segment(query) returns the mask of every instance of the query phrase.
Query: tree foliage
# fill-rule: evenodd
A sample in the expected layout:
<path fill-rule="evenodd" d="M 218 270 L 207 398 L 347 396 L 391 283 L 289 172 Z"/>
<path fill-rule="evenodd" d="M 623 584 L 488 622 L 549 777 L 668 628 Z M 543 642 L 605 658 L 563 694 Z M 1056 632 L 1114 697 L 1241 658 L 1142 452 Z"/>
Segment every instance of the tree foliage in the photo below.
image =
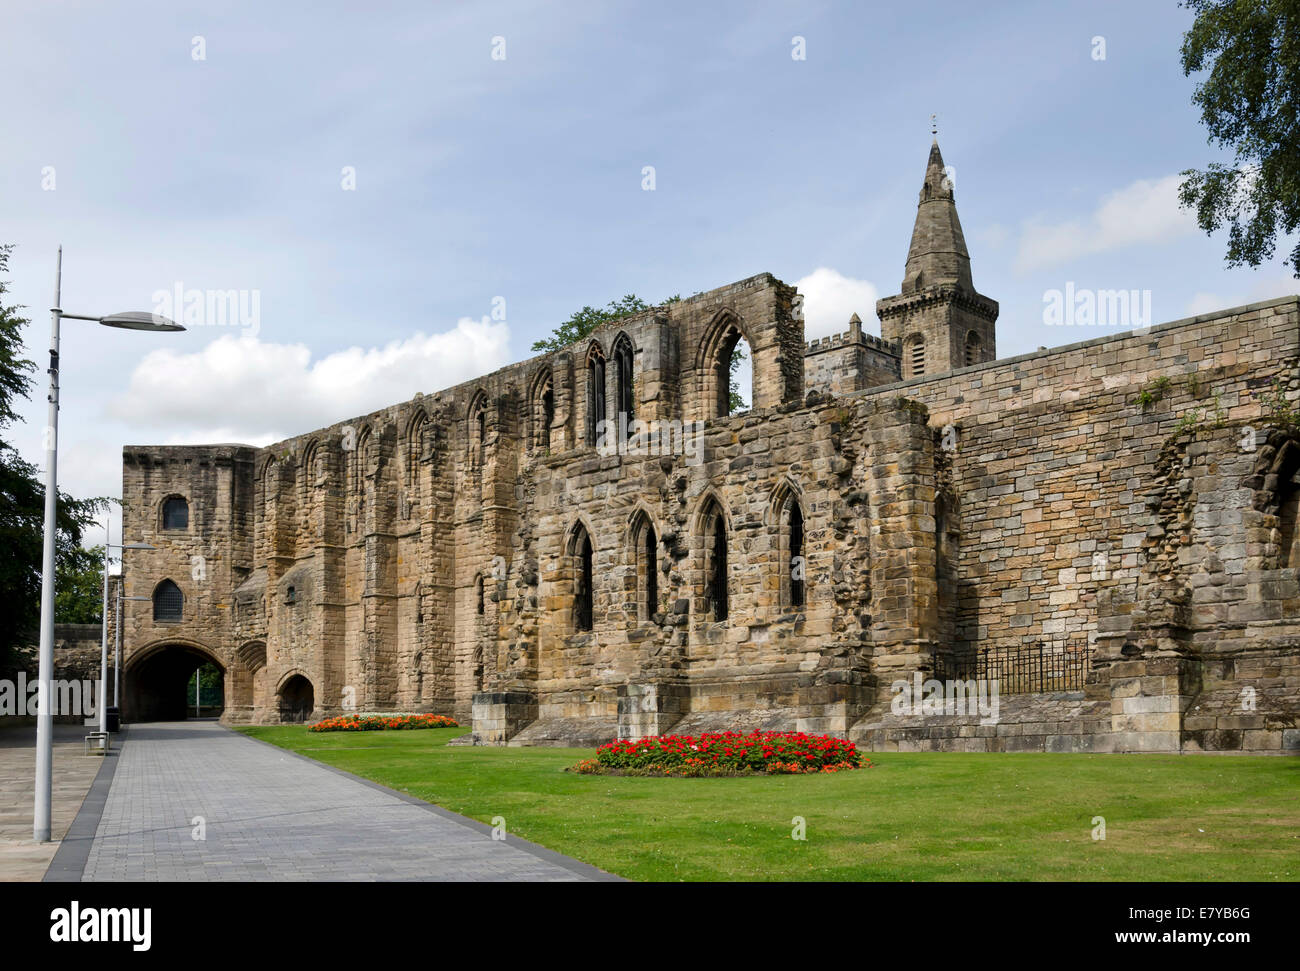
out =
<path fill-rule="evenodd" d="M 45 490 L 40 469 L 25 460 L 8 441 L 0 439 L 0 575 L 0 669 L 11 667 L 22 648 L 29 646 L 39 626 Z M 17 401 L 30 395 L 35 364 L 22 357 L 22 327 L 30 322 L 21 315 L 21 305 L 6 305 L 8 262 L 12 246 L 0 245 L 0 437 L 19 419 Z M 60 492 L 56 509 L 58 533 L 56 540 L 56 590 L 59 569 L 77 570 L 83 533 L 105 501 L 101 499 L 75 500 Z"/>
<path fill-rule="evenodd" d="M 1296 118 L 1300 96 L 1300 0 L 1183 0 L 1182 5 L 1195 13 L 1194 23 L 1183 37 L 1181 60 L 1184 75 L 1209 72 L 1196 86 L 1192 100 L 1199 109 L 1211 142 L 1234 150 L 1235 164 L 1212 162 L 1204 170 L 1186 169 L 1180 191 L 1181 205 L 1195 210 L 1199 226 L 1209 234 L 1228 225 L 1227 264 L 1258 266 L 1273 255 L 1278 235 L 1292 235 L 1300 224 L 1300 119 Z M 1285 261 L 1300 278 L 1300 246 L 1299 242 Z"/>
<path fill-rule="evenodd" d="M 102 622 L 103 600 L 103 546 L 86 549 L 74 544 L 66 536 L 61 538 L 61 545 L 68 547 L 60 551 L 57 562 L 56 572 L 55 623 L 98 624 Z"/>
<path fill-rule="evenodd" d="M 628 294 L 619 300 L 610 302 L 604 309 L 586 305 L 557 327 L 550 337 L 535 341 L 531 348 L 534 351 L 549 352 L 558 351 L 587 337 L 600 325 L 653 308 L 636 294 Z M 740 392 L 737 373 L 747 355 L 738 347 L 733 355 L 730 368 L 730 411 L 742 410 L 748 407 Z M 675 303 L 681 299 L 680 294 L 676 294 L 662 301 L 660 305 Z"/>
<path fill-rule="evenodd" d="M 608 322 L 650 309 L 650 305 L 634 294 L 628 294 L 619 300 L 610 302 L 604 309 L 586 305 L 557 327 L 551 337 L 534 342 L 531 349 L 535 351 L 551 352 L 560 350 L 589 336 L 596 327 Z"/>

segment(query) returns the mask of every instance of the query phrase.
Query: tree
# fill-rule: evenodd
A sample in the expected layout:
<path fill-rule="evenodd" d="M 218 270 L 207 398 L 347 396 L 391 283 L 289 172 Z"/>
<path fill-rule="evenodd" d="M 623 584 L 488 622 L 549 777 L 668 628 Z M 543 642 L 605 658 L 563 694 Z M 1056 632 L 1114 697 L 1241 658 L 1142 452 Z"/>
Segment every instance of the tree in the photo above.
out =
<path fill-rule="evenodd" d="M 1256 267 L 1273 255 L 1278 234 L 1292 235 L 1300 224 L 1300 30 L 1300 0 L 1183 0 L 1181 5 L 1195 12 L 1195 21 L 1182 39 L 1181 62 L 1185 76 L 1208 69 L 1208 76 L 1196 86 L 1192 100 L 1199 109 L 1211 143 L 1234 149 L 1235 165 L 1211 162 L 1204 171 L 1189 169 L 1181 173 L 1180 203 L 1195 210 L 1199 227 L 1209 234 L 1228 224 L 1227 265 Z M 1300 278 L 1300 242 L 1285 261 Z"/>
<path fill-rule="evenodd" d="M 96 624 L 102 623 L 103 599 L 103 546 L 86 549 L 70 542 L 69 537 L 63 537 L 61 545 L 68 548 L 59 550 L 56 572 L 55 623 Z"/>
<path fill-rule="evenodd" d="M 185 703 L 189 709 L 194 707 L 196 687 L 196 678 L 200 679 L 199 699 L 201 707 L 212 707 L 220 705 L 222 700 L 224 679 L 220 668 L 210 661 L 198 666 L 190 677 L 185 689 Z"/>
<path fill-rule="evenodd" d="M 617 301 L 612 301 L 604 308 L 584 307 L 558 326 L 549 338 L 536 340 L 530 348 L 534 351 L 551 352 L 560 350 L 585 338 L 598 326 L 652 308 L 636 294 L 629 294 Z M 741 395 L 736 375 L 741 364 L 746 358 L 745 353 L 737 347 L 733 355 L 730 368 L 730 409 L 734 411 L 749 407 Z M 663 300 L 661 306 L 681 301 L 680 293 Z"/>
<path fill-rule="evenodd" d="M 612 301 L 603 309 L 585 306 L 557 327 L 551 337 L 534 342 L 531 349 L 535 351 L 551 352 L 560 350 L 587 337 L 597 327 L 604 323 L 650 309 L 650 305 L 634 294 L 629 294 L 617 301 Z M 664 302 L 673 302 L 681 298 L 676 296 Z"/>
<path fill-rule="evenodd" d="M 39 470 L 21 457 L 12 445 L 0 439 L 0 551 L 0 606 L 0 669 L 13 667 L 39 627 L 39 613 L 44 521 L 44 486 Z M 16 402 L 30 394 L 34 363 L 21 357 L 21 330 L 29 321 L 21 315 L 19 305 L 4 305 L 11 244 L 0 246 L 0 436 L 19 419 Z M 56 565 L 75 569 L 75 551 L 80 551 L 82 535 L 104 503 L 102 499 L 75 500 L 61 492 L 57 504 Z"/>

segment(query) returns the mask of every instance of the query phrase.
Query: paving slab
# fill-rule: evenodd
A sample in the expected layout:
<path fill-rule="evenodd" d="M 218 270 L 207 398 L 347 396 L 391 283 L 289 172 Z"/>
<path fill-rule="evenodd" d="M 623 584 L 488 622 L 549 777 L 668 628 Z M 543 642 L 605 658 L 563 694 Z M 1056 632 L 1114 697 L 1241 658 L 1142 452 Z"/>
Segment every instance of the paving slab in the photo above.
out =
<path fill-rule="evenodd" d="M 85 756 L 84 736 L 93 729 L 78 725 L 54 724 L 51 797 L 51 842 L 37 843 L 32 839 L 35 789 L 35 745 L 36 729 L 34 725 L 0 725 L 0 882 L 41 881 L 105 760 L 102 755 Z M 113 742 L 115 746 L 119 736 L 114 735 Z"/>
<path fill-rule="evenodd" d="M 565 881 L 613 879 L 602 871 L 514 837 L 494 841 L 489 826 L 206 721 L 131 725 L 122 748 L 81 877 L 87 881 Z"/>

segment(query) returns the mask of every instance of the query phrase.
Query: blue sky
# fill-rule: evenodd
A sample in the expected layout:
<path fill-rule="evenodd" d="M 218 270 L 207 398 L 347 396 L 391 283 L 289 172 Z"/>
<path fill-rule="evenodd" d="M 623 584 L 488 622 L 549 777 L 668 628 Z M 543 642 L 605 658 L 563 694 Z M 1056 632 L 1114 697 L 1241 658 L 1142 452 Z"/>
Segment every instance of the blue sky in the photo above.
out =
<path fill-rule="evenodd" d="M 70 322 L 65 327 L 60 482 L 78 494 L 118 494 L 123 444 L 234 440 L 260 444 L 455 383 L 519 358 L 573 310 L 633 292 L 649 299 L 707 290 L 766 270 L 806 290 L 810 337 L 842 329 L 855 309 L 875 333 L 874 298 L 898 291 L 935 112 L 979 289 L 1001 303 L 998 337 L 1001 357 L 1096 335 L 1043 325 L 1044 292 L 1066 286 L 1151 290 L 1154 322 L 1300 290 L 1278 261 L 1257 270 L 1227 270 L 1221 238 L 1206 238 L 1173 202 L 1178 172 L 1224 155 L 1206 144 L 1177 55 L 1190 15 L 1171 1 L 883 4 L 858 2 L 628 3 L 77 3 L 8 3 L 0 54 L 10 79 L 0 160 L 0 241 L 14 243 L 10 296 L 28 306 L 30 356 L 39 359 L 47 342 L 55 247 L 65 245 L 63 308 L 83 314 L 156 307 L 158 292 L 176 288 L 257 292 L 256 327 L 195 326 L 183 335 L 141 335 Z M 44 385 L 11 438 L 39 462 Z M 806 60 L 791 58 L 793 37 L 805 37 Z M 655 190 L 642 190 L 644 166 L 655 167 Z M 1106 59 L 1093 59 L 1095 36 L 1105 37 Z M 355 190 L 342 188 L 344 167 L 355 170 Z M 493 59 L 494 38 L 504 38 L 505 59 Z M 500 296 L 506 319 L 490 318 Z"/>

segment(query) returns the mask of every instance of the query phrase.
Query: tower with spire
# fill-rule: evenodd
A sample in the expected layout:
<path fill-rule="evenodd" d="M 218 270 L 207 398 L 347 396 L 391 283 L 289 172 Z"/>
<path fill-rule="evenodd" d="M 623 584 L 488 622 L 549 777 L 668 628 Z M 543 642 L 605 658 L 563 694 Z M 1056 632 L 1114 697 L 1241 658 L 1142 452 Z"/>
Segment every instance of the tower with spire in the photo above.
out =
<path fill-rule="evenodd" d="M 997 302 L 978 293 L 973 286 L 968 252 L 955 205 L 953 181 L 947 173 L 936 137 L 931 146 L 900 294 L 878 300 L 876 306 L 883 338 L 900 346 L 902 379 L 938 374 L 996 359 L 995 324 L 999 309 Z"/>

